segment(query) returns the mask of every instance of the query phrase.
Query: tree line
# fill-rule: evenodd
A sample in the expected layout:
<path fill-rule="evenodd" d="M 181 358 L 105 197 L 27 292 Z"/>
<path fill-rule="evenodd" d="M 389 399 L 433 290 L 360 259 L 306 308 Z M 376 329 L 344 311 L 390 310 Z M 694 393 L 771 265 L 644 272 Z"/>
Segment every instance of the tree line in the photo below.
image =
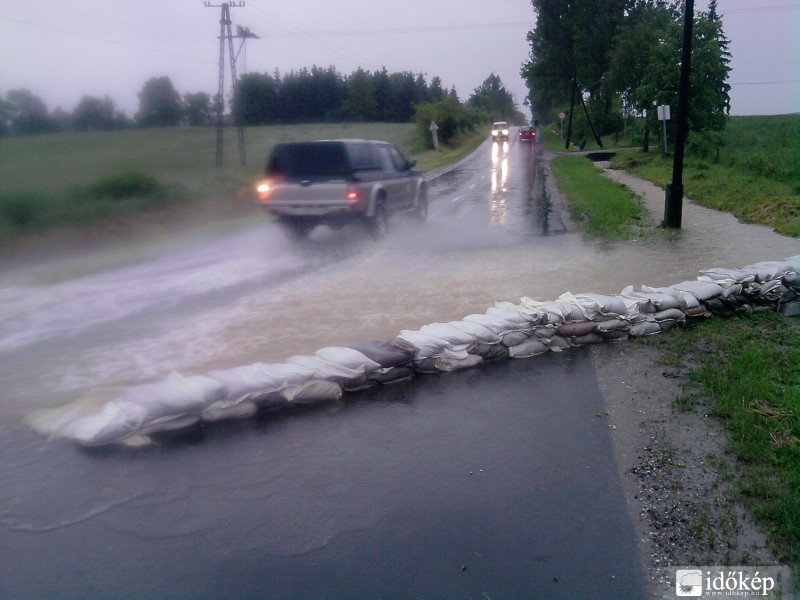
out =
<path fill-rule="evenodd" d="M 418 122 L 427 129 L 431 119 L 440 125 L 439 138 L 446 142 L 460 131 L 470 130 L 479 123 L 495 120 L 524 121 L 511 95 L 497 75 L 491 74 L 462 104 L 454 87 L 445 90 L 440 77 L 434 75 L 429 84 L 422 73 L 390 72 L 385 68 L 372 72 L 359 68 L 346 77 L 333 68 L 313 67 L 285 73 L 248 73 L 241 76 L 229 101 L 230 113 L 226 118 L 226 124 L 257 125 L 326 122 Z M 179 94 L 169 77 L 155 77 L 146 81 L 138 94 L 140 107 L 132 119 L 119 109 L 109 97 L 84 96 L 71 113 L 58 109 L 50 113 L 44 101 L 26 89 L 9 91 L 0 101 L 0 135 L 24 135 L 65 130 L 90 130 L 105 131 L 137 127 L 202 126 L 215 124 L 219 98 L 203 92 Z"/>
<path fill-rule="evenodd" d="M 621 131 L 625 118 L 636 117 L 644 120 L 645 132 L 658 130 L 656 106 L 670 104 L 675 115 L 680 71 L 680 50 L 682 45 L 684 0 L 531 0 L 537 15 L 536 27 L 527 34 L 531 52 L 521 71 L 529 90 L 529 100 L 534 117 L 546 122 L 553 121 L 571 105 L 574 85 L 577 94 L 574 112 L 576 137 L 587 136 L 588 121 L 583 117 L 580 101 L 584 97 L 592 123 L 601 136 Z M 695 13 L 693 23 L 691 92 L 688 117 L 690 148 L 705 154 L 719 142 L 730 110 L 728 75 L 730 71 L 730 54 L 716 0 L 711 0 L 708 11 Z"/>

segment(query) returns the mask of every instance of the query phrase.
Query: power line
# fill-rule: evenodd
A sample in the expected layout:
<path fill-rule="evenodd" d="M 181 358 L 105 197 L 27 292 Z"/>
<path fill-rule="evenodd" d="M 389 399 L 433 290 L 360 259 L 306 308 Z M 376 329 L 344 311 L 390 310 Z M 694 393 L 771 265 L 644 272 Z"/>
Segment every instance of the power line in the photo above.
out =
<path fill-rule="evenodd" d="M 5 20 L 32 27 L 46 30 L 107 44 L 114 45 L 136 50 L 144 51 L 196 61 L 208 63 L 214 63 L 213 60 L 166 51 L 109 39 L 78 32 L 62 29 L 18 19 L 12 17 L 0 16 L 0 20 Z"/>
<path fill-rule="evenodd" d="M 742 82 L 730 83 L 731 86 L 738 85 L 766 85 L 779 84 L 796 83 L 800 82 L 800 80 L 785 80 L 781 81 L 775 81 L 753 82 Z"/>

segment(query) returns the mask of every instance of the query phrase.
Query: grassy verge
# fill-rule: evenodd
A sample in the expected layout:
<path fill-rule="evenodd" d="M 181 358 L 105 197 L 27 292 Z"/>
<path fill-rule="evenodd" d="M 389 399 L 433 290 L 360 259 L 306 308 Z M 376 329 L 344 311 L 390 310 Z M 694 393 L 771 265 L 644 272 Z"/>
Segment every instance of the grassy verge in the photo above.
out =
<path fill-rule="evenodd" d="M 684 180 L 685 195 L 701 205 L 732 213 L 742 221 L 766 225 L 785 235 L 800 236 L 800 115 L 782 115 L 769 117 L 736 117 L 731 119 L 726 129 L 724 146 L 719 147 L 712 160 L 701 160 L 688 155 L 684 165 Z M 627 151 L 619 154 L 612 161 L 613 166 L 628 171 L 662 186 L 672 179 L 672 158 L 663 159 L 658 152 Z"/>
<path fill-rule="evenodd" d="M 417 169 L 424 172 L 432 171 L 453 163 L 468 155 L 487 139 L 486 131 L 480 130 L 470 134 L 457 137 L 455 141 L 450 145 L 440 145 L 440 152 L 427 149 L 421 152 L 416 152 L 410 151 L 410 156 L 414 156 L 417 160 Z"/>
<path fill-rule="evenodd" d="M 632 236 L 639 232 L 644 210 L 638 197 L 625 186 L 612 181 L 602 176 L 601 172 L 587 159 L 579 156 L 563 156 L 552 160 L 551 167 L 557 179 L 559 188 L 569 199 L 571 217 L 578 222 L 591 234 L 612 239 L 624 239 Z"/>
<path fill-rule="evenodd" d="M 800 369 L 800 321 L 771 313 L 760 313 L 749 317 L 709 320 L 697 326 L 666 333 L 668 360 L 688 366 L 694 391 L 676 401 L 676 410 L 701 409 L 722 419 L 729 434 L 729 448 L 737 457 L 742 468 L 742 476 L 736 480 L 741 499 L 767 528 L 773 551 L 797 572 L 800 567 Z"/>

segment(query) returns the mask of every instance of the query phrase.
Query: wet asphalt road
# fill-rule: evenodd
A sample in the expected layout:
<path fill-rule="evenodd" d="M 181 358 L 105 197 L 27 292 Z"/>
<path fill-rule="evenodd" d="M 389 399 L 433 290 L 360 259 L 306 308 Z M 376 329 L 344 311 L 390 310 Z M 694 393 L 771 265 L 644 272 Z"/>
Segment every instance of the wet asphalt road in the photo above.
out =
<path fill-rule="evenodd" d="M 16 477 L 36 483 L 39 492 L 15 510 L 17 523 L 5 523 L 1 544 L 0 591 L 3 598 L 627 598 L 643 597 L 643 580 L 638 566 L 634 534 L 615 469 L 609 433 L 588 352 L 577 350 L 533 359 L 501 361 L 470 371 L 417 378 L 409 382 L 348 395 L 343 403 L 294 414 L 231 423 L 142 451 L 103 450 L 88 452 L 69 446 L 38 447 L 33 439 L 11 467 Z M 36 471 L 43 465 L 58 466 L 44 482 Z M 88 506 L 84 515 L 66 517 L 77 505 Z"/>
<path fill-rule="evenodd" d="M 298 412 L 218 425 L 138 451 L 82 450 L 63 442 L 48 442 L 16 423 L 20 400 L 54 402 L 90 382 L 125 384 L 124 377 L 153 377 L 161 363 L 174 368 L 203 364 L 202 337 L 236 298 L 284 284 L 301 285 L 329 266 L 347 287 L 350 268 L 366 269 L 355 281 L 397 281 L 410 263 L 426 274 L 429 260 L 448 258 L 438 279 L 447 294 L 458 281 L 461 249 L 486 247 L 489 264 L 497 248 L 512 256 L 516 248 L 563 249 L 565 230 L 546 192 L 541 161 L 533 149 L 512 144 L 507 150 L 491 148 L 491 169 L 473 159 L 435 182 L 436 198 L 426 230 L 396 232 L 362 268 L 360 254 L 373 252 L 372 242 L 356 233 L 321 232 L 302 248 L 287 250 L 276 242 L 271 251 L 287 260 L 255 274 L 248 262 L 237 280 L 238 251 L 206 244 L 200 257 L 190 249 L 168 263 L 133 271 L 144 282 L 134 298 L 115 284 L 131 274 L 103 275 L 96 285 L 109 302 L 90 307 L 89 279 L 71 301 L 72 287 L 62 286 L 65 310 L 26 314 L 30 322 L 7 321 L 2 400 L 5 414 L 0 432 L 0 598 L 636 598 L 644 595 L 634 536 L 616 470 L 602 402 L 588 353 L 579 349 L 527 360 L 507 360 L 466 372 L 418 377 L 412 381 L 347 395 L 343 402 Z M 260 360 L 244 342 L 262 328 L 277 336 L 277 328 L 267 321 L 207 350 L 234 348 L 233 365 Z M 214 266 L 216 256 L 230 260 L 208 282 L 230 277 L 229 285 L 205 290 L 206 278 L 186 276 Z M 446 296 L 425 297 L 424 280 L 415 287 L 414 316 L 433 321 L 426 308 Z M 297 340 L 307 352 L 338 339 L 342 332 L 316 326 L 319 339 Z M 363 322 L 379 322 L 386 317 L 386 297 L 380 310 L 339 325 L 360 336 Z M 447 318 L 460 318 L 472 308 L 457 298 L 441 309 Z M 326 305 L 322 317 L 336 316 L 338 307 Z M 402 311 L 395 317 L 405 326 L 414 326 Z M 241 256 L 251 257 L 250 243 L 242 243 Z M 469 236 L 451 236 L 452 223 Z M 181 323 L 189 308 L 199 317 Z M 472 261 L 468 273 L 480 272 L 481 264 Z M 160 350 L 172 344 L 177 358 Z M 160 326 L 173 337 L 158 338 Z M 197 340 L 174 335 L 190 331 Z M 130 305 L 141 312 L 129 318 Z M 250 314 L 249 304 L 235 309 Z"/>

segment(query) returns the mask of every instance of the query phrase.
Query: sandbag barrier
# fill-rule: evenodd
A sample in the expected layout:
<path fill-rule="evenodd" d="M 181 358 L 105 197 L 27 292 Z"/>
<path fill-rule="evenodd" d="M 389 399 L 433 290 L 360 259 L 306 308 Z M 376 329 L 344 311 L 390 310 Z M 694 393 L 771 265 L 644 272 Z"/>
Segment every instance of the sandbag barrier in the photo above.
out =
<path fill-rule="evenodd" d="M 773 309 L 786 316 L 800 317 L 800 255 L 781 261 L 760 262 L 740 269 L 707 269 L 697 279 L 662 288 L 626 288 L 618 295 L 564 293 L 558 300 L 542 302 L 525 297 L 517 304 L 499 302 L 482 314 L 469 314 L 461 320 L 427 325 L 417 330 L 403 330 L 395 338 L 343 347 L 326 347 L 309 356 L 295 356 L 278 365 L 261 363 L 194 376 L 173 373 L 161 381 L 128 388 L 103 401 L 91 403 L 80 400 L 61 408 L 36 411 L 26 421 L 38 431 L 53 438 L 67 438 L 89 447 L 110 444 L 143 445 L 151 442 L 151 435 L 227 419 L 251 417 L 259 410 L 278 410 L 297 405 L 336 401 L 346 392 L 402 381 L 419 374 L 445 372 L 474 367 L 490 360 L 531 357 L 551 351 L 560 352 L 574 346 L 653 335 L 678 325 L 717 315 L 723 317 Z"/>

